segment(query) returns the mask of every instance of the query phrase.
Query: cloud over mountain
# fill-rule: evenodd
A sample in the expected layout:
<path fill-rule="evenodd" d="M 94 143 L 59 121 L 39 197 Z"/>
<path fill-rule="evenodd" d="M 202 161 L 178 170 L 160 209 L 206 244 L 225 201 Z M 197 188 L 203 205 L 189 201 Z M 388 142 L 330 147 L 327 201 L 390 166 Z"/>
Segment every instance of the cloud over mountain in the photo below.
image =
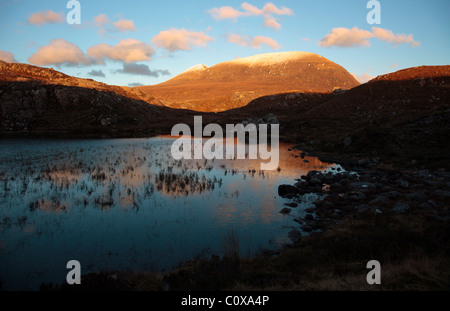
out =
<path fill-rule="evenodd" d="M 278 50 L 281 49 L 281 45 L 279 45 L 277 41 L 269 37 L 261 36 L 256 36 L 252 38 L 247 37 L 236 34 L 230 34 L 228 37 L 227 41 L 241 46 L 248 46 L 257 49 L 261 49 L 263 45 L 267 45 L 269 47 L 274 50 Z"/>
<path fill-rule="evenodd" d="M 207 35 L 202 31 L 200 32 L 189 31 L 185 29 L 177 29 L 173 28 L 169 30 L 162 31 L 152 39 L 152 43 L 157 47 L 163 48 L 170 52 L 173 52 L 179 50 L 187 51 L 192 49 L 193 46 L 207 46 L 207 43 L 214 41 L 214 38 Z"/>
<path fill-rule="evenodd" d="M 408 35 L 402 34 L 395 34 L 390 30 L 377 27 L 372 27 L 372 31 L 365 30 L 354 27 L 350 29 L 341 27 L 335 28 L 319 42 L 319 46 L 326 47 L 336 46 L 340 47 L 367 46 L 371 46 L 369 41 L 372 37 L 395 45 L 404 44 L 411 44 L 412 47 L 416 47 L 420 45 L 420 43 L 415 41 L 412 34 Z"/>
<path fill-rule="evenodd" d="M 326 47 L 337 46 L 341 47 L 362 46 L 370 46 L 368 39 L 372 38 L 373 34 L 369 31 L 360 29 L 356 27 L 349 29 L 340 27 L 338 28 L 333 28 L 332 31 L 319 42 L 319 46 Z"/>
<path fill-rule="evenodd" d="M 32 64 L 43 66 L 48 65 L 61 65 L 63 64 L 75 66 L 82 65 L 89 65 L 93 63 L 93 60 L 89 59 L 82 51 L 79 47 L 74 44 L 63 39 L 52 39 L 48 45 L 39 48 L 37 52 L 33 54 L 28 58 L 28 62 Z"/>
<path fill-rule="evenodd" d="M 155 50 L 150 46 L 141 41 L 134 39 L 124 39 L 114 46 L 102 43 L 91 47 L 88 49 L 87 54 L 90 57 L 96 60 L 97 62 L 102 63 L 107 59 L 129 63 L 141 61 L 147 61 L 151 59 L 155 52 Z"/>

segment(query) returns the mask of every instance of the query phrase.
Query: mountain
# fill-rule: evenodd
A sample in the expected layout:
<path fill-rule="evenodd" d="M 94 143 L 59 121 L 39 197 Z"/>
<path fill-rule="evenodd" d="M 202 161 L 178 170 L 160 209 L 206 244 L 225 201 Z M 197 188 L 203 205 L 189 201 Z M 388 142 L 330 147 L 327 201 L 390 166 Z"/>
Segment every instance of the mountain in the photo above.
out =
<path fill-rule="evenodd" d="M 69 76 L 55 70 L 24 64 L 0 62 L 0 134 L 65 134 L 81 136 L 90 135 L 109 134 L 113 133 L 117 136 L 158 131 L 170 128 L 171 122 L 181 116 L 190 113 L 163 107 L 158 100 L 135 89 L 117 86 L 112 86 L 89 79 L 82 79 Z"/>
<path fill-rule="evenodd" d="M 200 65 L 195 66 L 170 80 L 154 86 L 141 86 L 135 88 L 159 99 L 167 107 L 188 109 L 205 112 L 218 112 L 244 106 L 254 99 L 266 95 L 290 92 L 298 92 L 321 93 L 331 92 L 336 89 L 350 89 L 360 84 L 342 67 L 327 59 L 314 53 L 300 52 L 284 52 L 258 55 L 221 63 L 211 67 Z"/>
<path fill-rule="evenodd" d="M 236 123 L 245 120 L 263 120 L 276 116 L 280 124 L 280 132 L 284 140 L 289 140 L 300 145 L 302 150 L 312 150 L 336 157 L 341 154 L 348 158 L 352 156 L 366 156 L 389 159 L 385 162 L 401 161 L 405 164 L 417 165 L 421 163 L 429 167 L 447 167 L 450 156 L 450 66 L 423 66 L 406 69 L 380 76 L 348 91 L 323 94 L 292 93 L 266 96 L 256 99 L 246 106 L 220 113 L 206 121 L 211 122 L 225 122 Z"/>

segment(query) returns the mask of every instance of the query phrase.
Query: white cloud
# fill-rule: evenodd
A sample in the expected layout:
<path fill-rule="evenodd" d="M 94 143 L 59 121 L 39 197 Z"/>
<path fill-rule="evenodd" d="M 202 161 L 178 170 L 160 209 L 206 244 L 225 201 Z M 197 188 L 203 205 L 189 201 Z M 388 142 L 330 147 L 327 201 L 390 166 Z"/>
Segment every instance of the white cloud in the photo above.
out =
<path fill-rule="evenodd" d="M 229 19 L 235 20 L 239 17 L 243 15 L 243 13 L 233 8 L 228 6 L 223 6 L 225 7 L 218 8 L 214 8 L 206 12 L 211 15 L 214 19 L 218 20 Z"/>
<path fill-rule="evenodd" d="M 379 39 L 380 40 L 398 45 L 403 43 L 406 44 L 411 44 L 412 47 L 416 47 L 420 45 L 420 43 L 415 41 L 412 34 L 407 35 L 403 34 L 401 34 L 395 35 L 392 31 L 385 29 L 384 29 L 377 27 L 372 27 L 372 31 L 375 37 Z"/>
<path fill-rule="evenodd" d="M 171 52 L 182 50 L 186 51 L 191 50 L 192 46 L 207 46 L 208 42 L 214 41 L 214 39 L 203 32 L 197 32 L 189 31 L 185 29 L 175 29 L 173 28 L 169 30 L 162 31 L 152 39 L 152 42 L 155 46 L 163 48 Z"/>
<path fill-rule="evenodd" d="M 109 20 L 105 14 L 101 14 L 95 17 L 94 18 L 95 21 L 97 25 L 101 27 L 109 23 Z"/>
<path fill-rule="evenodd" d="M 319 46 L 325 47 L 336 46 L 342 47 L 361 46 L 371 46 L 368 40 L 374 36 L 370 31 L 359 29 L 355 27 L 351 29 L 343 28 L 333 28 L 332 31 L 319 42 Z"/>
<path fill-rule="evenodd" d="M 246 2 L 241 4 L 242 11 L 233 8 L 229 6 L 225 6 L 218 8 L 214 8 L 207 11 L 214 19 L 218 20 L 223 20 L 230 19 L 236 21 L 239 17 L 256 16 L 262 16 L 265 20 L 263 26 L 269 27 L 279 30 L 281 26 L 272 15 L 294 15 L 293 11 L 289 8 L 285 7 L 278 8 L 277 6 L 272 3 L 267 3 L 261 10 L 257 7 Z"/>
<path fill-rule="evenodd" d="M 19 61 L 17 61 L 12 53 L 6 51 L 0 50 L 0 60 L 5 62 L 12 63 L 16 63 Z"/>
<path fill-rule="evenodd" d="M 40 11 L 32 14 L 30 18 L 26 21 L 31 24 L 40 26 L 49 23 L 51 24 L 56 23 L 62 23 L 64 22 L 64 18 L 62 13 L 57 13 L 51 10 L 47 10 L 49 11 Z"/>
<path fill-rule="evenodd" d="M 227 41 L 231 43 L 233 43 L 242 46 L 248 46 L 249 44 L 249 39 L 245 37 L 243 37 L 237 34 L 230 34 L 228 37 Z"/>
<path fill-rule="evenodd" d="M 262 36 L 256 36 L 250 41 L 250 45 L 251 47 L 259 49 L 262 48 L 262 45 L 266 45 L 275 50 L 277 50 L 281 49 L 281 45 L 280 45 L 273 39 L 268 37 Z"/>
<path fill-rule="evenodd" d="M 283 15 L 293 15 L 293 11 L 290 9 L 286 7 L 281 7 L 281 9 L 277 8 L 273 3 L 269 3 L 265 5 L 263 9 L 264 13 L 268 14 Z"/>
<path fill-rule="evenodd" d="M 32 55 L 28 58 L 28 62 L 34 64 L 42 66 L 47 65 L 60 65 L 64 64 L 76 66 L 81 64 L 86 65 L 92 64 L 94 62 L 90 59 L 84 54 L 78 46 L 63 39 L 54 39 L 50 41 L 50 44 L 39 48 L 37 52 Z"/>
<path fill-rule="evenodd" d="M 255 6 L 252 5 L 248 3 L 244 3 L 240 6 L 246 11 L 240 14 L 245 15 L 263 15 L 264 13 L 264 11 L 260 9 L 259 9 Z"/>
<path fill-rule="evenodd" d="M 281 25 L 277 22 L 275 18 L 266 18 L 264 22 L 264 26 L 271 28 L 277 29 L 277 30 L 281 29 Z"/>
<path fill-rule="evenodd" d="M 113 25 L 121 32 L 135 31 L 135 26 L 133 21 L 132 20 L 128 20 L 122 19 L 118 21 L 113 23 Z"/>
<path fill-rule="evenodd" d="M 114 32 L 127 32 L 134 31 L 136 30 L 135 25 L 133 20 L 121 19 L 117 21 L 112 23 L 113 27 L 107 28 L 105 28 L 107 25 L 111 23 L 111 22 L 107 16 L 107 15 L 102 13 L 94 18 L 95 24 L 94 22 L 94 26 L 99 28 L 99 34 L 103 36 L 107 33 Z"/>
<path fill-rule="evenodd" d="M 88 56 L 96 60 L 100 63 L 104 63 L 104 59 L 108 59 L 130 63 L 139 61 L 150 60 L 155 53 L 154 49 L 150 46 L 141 41 L 133 39 L 124 39 L 126 40 L 121 40 L 118 44 L 114 46 L 106 44 L 100 44 L 90 47 L 87 52 Z"/>
<path fill-rule="evenodd" d="M 412 47 L 416 47 L 420 45 L 420 43 L 414 40 L 413 35 L 395 34 L 389 30 L 376 27 L 372 27 L 372 31 L 365 30 L 355 27 L 351 29 L 343 28 L 335 28 L 319 42 L 319 46 L 326 47 L 336 46 L 341 47 L 366 46 L 370 46 L 369 39 L 376 38 L 382 41 L 394 44 L 394 45 L 405 44 L 411 44 Z"/>
<path fill-rule="evenodd" d="M 261 49 L 263 45 L 266 45 L 271 48 L 275 50 L 277 50 L 281 48 L 281 44 L 280 46 L 274 39 L 268 37 L 262 36 L 255 36 L 254 38 L 250 38 L 236 34 L 230 34 L 228 37 L 227 41 L 241 46 L 248 46 L 257 49 Z"/>
<path fill-rule="evenodd" d="M 104 28 L 108 23 L 109 25 L 110 21 L 106 15 L 107 14 L 101 14 L 95 17 L 94 18 L 95 23 L 94 25 L 99 28 L 99 29 L 98 33 L 102 36 L 104 36 L 106 33 L 106 29 Z"/>

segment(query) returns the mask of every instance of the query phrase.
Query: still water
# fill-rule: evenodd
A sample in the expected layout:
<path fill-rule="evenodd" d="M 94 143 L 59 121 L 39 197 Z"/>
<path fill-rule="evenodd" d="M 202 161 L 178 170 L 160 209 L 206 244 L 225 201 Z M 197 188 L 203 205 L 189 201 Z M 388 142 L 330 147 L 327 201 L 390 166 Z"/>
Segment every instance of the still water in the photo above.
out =
<path fill-rule="evenodd" d="M 292 219 L 304 216 L 304 209 L 310 207 L 317 197 L 305 195 L 302 204 L 288 215 L 278 213 L 289 200 L 278 197 L 277 190 L 280 184 L 295 184 L 295 179 L 311 170 L 326 170 L 335 166 L 310 157 L 302 159 L 299 151 L 289 151 L 289 145 L 281 144 L 279 169 L 272 171 L 259 171 L 260 163 L 256 160 L 173 160 L 170 151 L 174 138 L 168 137 L 138 139 L 74 140 L 40 139 L 0 140 L 0 280 L 4 290 L 36 290 L 43 283 L 63 283 L 68 272 L 66 265 L 69 260 L 79 260 L 83 273 L 117 270 L 145 270 L 160 271 L 170 269 L 197 256 L 223 255 L 225 242 L 231 231 L 239 238 L 239 249 L 241 256 L 250 257 L 265 249 L 276 249 L 289 242 L 288 232 L 299 225 Z M 238 144 L 235 140 L 225 144 Z"/>

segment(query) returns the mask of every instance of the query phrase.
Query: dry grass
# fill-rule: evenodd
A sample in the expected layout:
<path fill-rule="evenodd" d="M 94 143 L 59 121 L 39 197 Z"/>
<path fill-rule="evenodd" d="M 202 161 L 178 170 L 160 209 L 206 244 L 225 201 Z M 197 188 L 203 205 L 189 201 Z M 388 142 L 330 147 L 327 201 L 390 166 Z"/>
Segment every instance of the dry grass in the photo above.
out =
<path fill-rule="evenodd" d="M 231 260 L 239 260 L 240 256 L 239 249 L 239 238 L 238 233 L 236 230 L 232 229 L 228 229 L 225 235 L 223 240 L 223 244 L 224 258 Z"/>

